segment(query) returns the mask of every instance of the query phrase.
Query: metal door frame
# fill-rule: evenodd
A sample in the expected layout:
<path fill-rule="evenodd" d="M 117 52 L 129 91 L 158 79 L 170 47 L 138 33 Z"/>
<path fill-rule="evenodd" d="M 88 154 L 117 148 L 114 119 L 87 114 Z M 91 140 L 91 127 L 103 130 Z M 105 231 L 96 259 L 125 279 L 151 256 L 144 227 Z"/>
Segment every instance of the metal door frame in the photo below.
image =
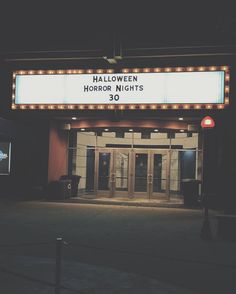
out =
<path fill-rule="evenodd" d="M 103 196 L 106 197 L 118 197 L 141 198 L 151 199 L 152 197 L 158 199 L 169 199 L 170 195 L 170 162 L 171 150 L 161 149 L 129 148 L 114 148 L 100 147 L 95 149 L 95 169 L 94 186 L 95 194 L 99 197 Z M 153 192 L 153 182 L 154 154 L 167 154 L 166 171 L 166 189 L 164 193 Z M 127 152 L 129 157 L 128 170 L 128 191 L 116 191 L 116 157 L 117 153 L 122 151 Z M 135 154 L 147 154 L 147 192 L 134 192 L 135 184 Z M 99 153 L 110 153 L 110 161 L 109 182 L 110 190 L 98 190 L 99 164 Z"/>

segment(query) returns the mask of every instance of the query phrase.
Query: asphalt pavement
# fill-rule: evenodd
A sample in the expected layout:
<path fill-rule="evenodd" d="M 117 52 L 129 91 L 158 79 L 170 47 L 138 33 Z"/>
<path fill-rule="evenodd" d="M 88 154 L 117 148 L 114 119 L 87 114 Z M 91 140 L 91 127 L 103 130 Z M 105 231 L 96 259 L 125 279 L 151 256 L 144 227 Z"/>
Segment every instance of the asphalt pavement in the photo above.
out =
<path fill-rule="evenodd" d="M 56 237 L 62 237 L 61 294 L 74 293 L 108 294 L 112 293 L 141 293 L 177 293 L 236 293 L 235 277 L 236 273 L 236 243 L 219 240 L 217 236 L 216 211 L 210 211 L 210 225 L 213 237 L 213 241 L 203 241 L 200 236 L 203 220 L 203 213 L 201 209 L 172 208 L 158 207 L 140 207 L 112 205 L 97 205 L 77 203 L 64 203 L 32 201 L 0 201 L 0 293 L 15 293 L 19 294 L 38 293 L 54 293 L 55 277 Z"/>

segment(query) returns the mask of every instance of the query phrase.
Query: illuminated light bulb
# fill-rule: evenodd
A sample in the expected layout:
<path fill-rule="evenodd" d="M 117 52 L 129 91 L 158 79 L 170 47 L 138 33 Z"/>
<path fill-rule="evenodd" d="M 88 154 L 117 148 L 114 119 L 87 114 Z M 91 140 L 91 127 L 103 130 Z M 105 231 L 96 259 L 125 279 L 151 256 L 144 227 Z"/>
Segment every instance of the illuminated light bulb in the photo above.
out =
<path fill-rule="evenodd" d="M 43 109 L 45 108 L 44 105 L 39 105 L 41 106 L 38 108 Z"/>
<path fill-rule="evenodd" d="M 21 109 L 25 109 L 25 106 L 23 105 L 20 106 Z"/>
<path fill-rule="evenodd" d="M 134 105 L 130 105 L 129 109 L 130 108 L 131 109 L 135 109 L 135 106 Z"/>
<path fill-rule="evenodd" d="M 89 74 L 93 73 L 93 70 L 89 69 L 90 70 L 87 70 L 88 75 Z"/>
<path fill-rule="evenodd" d="M 43 74 L 43 72 L 44 71 L 40 70 L 39 69 L 38 74 L 42 75 L 40 74 Z"/>
<path fill-rule="evenodd" d="M 140 71 L 138 70 L 140 69 L 137 68 L 133 69 L 134 74 L 135 73 L 138 73 Z"/>
<path fill-rule="evenodd" d="M 128 73 L 130 71 L 127 69 L 123 69 L 122 72 L 124 73 Z"/>
<path fill-rule="evenodd" d="M 32 70 L 27 72 L 29 73 L 27 74 L 32 75 L 34 72 Z"/>
<path fill-rule="evenodd" d="M 124 109 L 124 106 L 122 105 L 119 106 L 120 109 Z"/>
<path fill-rule="evenodd" d="M 19 73 L 20 75 L 24 75 L 25 73 L 25 71 L 20 71 Z"/>
<path fill-rule="evenodd" d="M 173 108 L 176 109 L 178 108 L 178 105 L 174 105 Z"/>
<path fill-rule="evenodd" d="M 147 107 L 145 105 L 141 105 L 141 109 L 145 109 Z"/>
<path fill-rule="evenodd" d="M 129 129 L 129 132 L 133 132 L 133 129 Z"/>
<path fill-rule="evenodd" d="M 85 128 L 82 128 L 79 130 L 84 131 L 85 131 Z"/>
<path fill-rule="evenodd" d="M 215 68 L 217 67 L 214 66 L 210 67 L 211 72 L 212 71 L 215 71 L 217 69 Z"/>
<path fill-rule="evenodd" d="M 225 98 L 225 103 L 228 104 L 229 104 L 229 98 Z"/>
<path fill-rule="evenodd" d="M 158 68 L 154 68 L 154 72 L 160 72 L 161 70 L 161 69 L 157 67 Z"/>
<path fill-rule="evenodd" d="M 225 107 L 222 105 L 217 105 L 217 108 L 222 109 Z"/>
<path fill-rule="evenodd" d="M 180 132 L 184 132 L 183 128 L 182 130 L 181 128 Z"/>
<path fill-rule="evenodd" d="M 93 105 L 89 105 L 89 109 L 94 109 L 94 106 Z"/>
<path fill-rule="evenodd" d="M 168 107 L 165 105 L 160 106 L 163 108 L 161 109 L 166 109 Z"/>
<path fill-rule="evenodd" d="M 30 105 L 30 109 L 35 109 L 35 106 L 34 105 Z"/>
<path fill-rule="evenodd" d="M 112 105 L 109 106 L 110 109 L 114 109 L 114 106 Z"/>
<path fill-rule="evenodd" d="M 229 86 L 226 86 L 225 88 L 225 92 L 229 92 Z"/>
<path fill-rule="evenodd" d="M 152 105 L 151 107 L 152 109 L 156 109 L 157 106 L 156 105 Z"/>
<path fill-rule="evenodd" d="M 102 69 L 98 69 L 97 72 L 98 73 L 103 73 L 103 70 Z"/>
<path fill-rule="evenodd" d="M 196 110 L 197 109 L 200 109 L 200 105 L 195 105 Z"/>
<path fill-rule="evenodd" d="M 15 89 L 16 85 L 15 87 L 15 82 L 14 84 L 13 82 L 12 89 Z"/>
<path fill-rule="evenodd" d="M 105 107 L 102 105 L 100 105 L 99 108 L 102 109 Z"/>
<path fill-rule="evenodd" d="M 150 68 L 145 68 L 143 71 L 147 73 L 150 72 Z"/>
<path fill-rule="evenodd" d="M 113 69 L 109 69 L 108 68 L 107 73 L 113 73 L 115 71 Z"/>
<path fill-rule="evenodd" d="M 211 105 L 207 105 L 207 109 L 211 109 L 213 107 Z"/>
<path fill-rule="evenodd" d="M 12 108 L 12 109 L 16 109 L 16 107 L 13 103 Z"/>
<path fill-rule="evenodd" d="M 202 67 L 202 66 L 197 69 L 200 71 L 204 71 L 205 69 L 205 67 Z"/>
<path fill-rule="evenodd" d="M 183 121 L 184 120 L 183 117 L 179 117 L 178 120 Z"/>
<path fill-rule="evenodd" d="M 170 72 L 171 70 L 171 68 L 165 68 L 166 73 L 167 72 Z"/>
<path fill-rule="evenodd" d="M 227 74 L 226 73 L 225 80 L 229 81 L 230 80 L 230 76 L 231 75 Z"/>
<path fill-rule="evenodd" d="M 110 130 L 106 128 L 106 129 L 103 130 L 107 132 Z"/>
<path fill-rule="evenodd" d="M 193 67 L 189 67 L 188 66 L 187 71 L 193 71 L 195 69 Z"/>
<path fill-rule="evenodd" d="M 180 67 L 176 68 L 176 70 L 177 72 L 181 72 L 183 69 Z"/>
<path fill-rule="evenodd" d="M 14 79 L 16 77 L 16 73 L 14 71 L 13 76 Z"/>
<path fill-rule="evenodd" d="M 12 98 L 13 99 L 15 99 L 15 95 L 13 93 Z"/>
<path fill-rule="evenodd" d="M 158 129 L 154 129 L 154 132 L 158 132 L 159 130 Z"/>
<path fill-rule="evenodd" d="M 79 106 L 80 109 L 84 109 L 84 106 L 82 105 Z"/>
<path fill-rule="evenodd" d="M 229 70 L 228 69 L 228 67 L 226 66 L 222 66 L 221 69 L 225 71 Z"/>

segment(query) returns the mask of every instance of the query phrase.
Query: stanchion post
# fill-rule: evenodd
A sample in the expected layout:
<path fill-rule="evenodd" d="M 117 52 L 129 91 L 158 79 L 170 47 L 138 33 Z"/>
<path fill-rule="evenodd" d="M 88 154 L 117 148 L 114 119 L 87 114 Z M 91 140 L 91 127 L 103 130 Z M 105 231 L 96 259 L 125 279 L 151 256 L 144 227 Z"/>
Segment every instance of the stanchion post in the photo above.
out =
<path fill-rule="evenodd" d="M 61 274 L 61 259 L 62 241 L 63 239 L 61 238 L 57 238 L 56 241 L 56 262 L 55 279 L 55 294 L 60 294 Z"/>

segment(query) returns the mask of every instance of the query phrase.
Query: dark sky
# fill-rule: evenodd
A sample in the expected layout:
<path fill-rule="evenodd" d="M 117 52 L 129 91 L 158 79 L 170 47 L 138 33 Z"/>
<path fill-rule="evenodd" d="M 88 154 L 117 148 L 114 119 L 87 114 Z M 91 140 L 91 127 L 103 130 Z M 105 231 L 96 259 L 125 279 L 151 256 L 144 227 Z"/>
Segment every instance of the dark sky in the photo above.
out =
<path fill-rule="evenodd" d="M 27 5 L 19 1 L 6 1 L 1 4 L 0 11 L 0 34 L 1 40 L 0 47 L 1 51 L 34 50 L 86 49 L 103 47 L 110 42 L 113 34 L 119 35 L 125 47 L 151 47 L 174 46 L 217 45 L 223 45 L 236 44 L 236 23 L 235 10 L 231 7 L 212 1 L 210 5 L 206 0 L 202 5 L 200 1 L 142 1 L 142 5 L 137 1 L 115 1 L 111 0 L 105 3 L 100 1 L 64 1 L 62 5 L 60 1 L 55 2 L 49 1 L 31 1 Z"/>

